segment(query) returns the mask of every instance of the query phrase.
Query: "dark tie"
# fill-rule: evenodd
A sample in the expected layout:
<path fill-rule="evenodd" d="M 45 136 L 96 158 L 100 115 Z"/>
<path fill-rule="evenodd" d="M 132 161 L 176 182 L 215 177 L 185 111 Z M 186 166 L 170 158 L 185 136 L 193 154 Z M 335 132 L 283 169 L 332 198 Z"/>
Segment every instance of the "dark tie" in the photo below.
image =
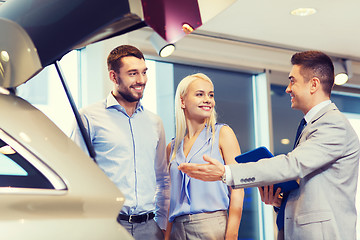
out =
<path fill-rule="evenodd" d="M 282 201 L 277 217 L 276 222 L 279 231 L 284 228 L 284 213 L 287 200 L 290 193 L 290 191 L 288 192 L 284 192 Z M 298 127 L 294 144 L 294 149 L 297 145 L 298 139 L 300 136 L 303 129 L 306 124 L 306 120 L 303 118 L 300 123 Z"/>
<path fill-rule="evenodd" d="M 298 139 L 303 129 L 306 124 L 306 120 L 303 118 L 300 123 L 298 127 L 295 140 L 294 144 L 293 149 L 296 147 Z"/>

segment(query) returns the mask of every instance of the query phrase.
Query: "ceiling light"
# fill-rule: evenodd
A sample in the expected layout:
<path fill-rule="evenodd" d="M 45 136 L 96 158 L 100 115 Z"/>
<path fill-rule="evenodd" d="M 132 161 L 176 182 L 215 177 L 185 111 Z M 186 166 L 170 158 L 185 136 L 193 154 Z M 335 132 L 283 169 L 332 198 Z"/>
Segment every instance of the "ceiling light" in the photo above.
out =
<path fill-rule="evenodd" d="M 285 138 L 283 139 L 281 139 L 281 144 L 286 145 L 288 145 L 290 142 L 290 140 Z"/>
<path fill-rule="evenodd" d="M 155 32 L 151 35 L 150 40 L 151 42 L 156 51 L 160 57 L 167 57 L 171 55 L 174 51 L 175 49 L 175 45 L 166 41 L 159 35 Z"/>
<path fill-rule="evenodd" d="M 292 15 L 297 16 L 307 16 L 315 14 L 317 12 L 316 9 L 312 8 L 299 8 L 297 9 L 296 9 L 292 11 L 291 12 Z"/>
<path fill-rule="evenodd" d="M 193 26 L 192 28 L 189 24 L 185 23 L 184 23 L 182 27 L 182 28 L 185 33 L 185 34 L 189 34 L 193 32 L 194 31 Z"/>
<path fill-rule="evenodd" d="M 173 44 L 167 44 L 169 45 L 165 45 L 162 49 L 160 49 L 159 53 L 158 53 L 160 57 L 167 57 L 171 55 L 174 51 L 175 49 L 175 45 Z"/>
<path fill-rule="evenodd" d="M 340 73 L 336 75 L 335 78 L 335 84 L 337 85 L 341 85 L 345 84 L 348 80 L 349 78 L 347 74 L 345 73 Z"/>
<path fill-rule="evenodd" d="M 346 83 L 352 76 L 352 70 L 351 66 L 352 66 L 351 60 L 341 60 L 334 61 L 334 65 L 335 81 L 334 83 L 337 85 L 342 85 Z"/>

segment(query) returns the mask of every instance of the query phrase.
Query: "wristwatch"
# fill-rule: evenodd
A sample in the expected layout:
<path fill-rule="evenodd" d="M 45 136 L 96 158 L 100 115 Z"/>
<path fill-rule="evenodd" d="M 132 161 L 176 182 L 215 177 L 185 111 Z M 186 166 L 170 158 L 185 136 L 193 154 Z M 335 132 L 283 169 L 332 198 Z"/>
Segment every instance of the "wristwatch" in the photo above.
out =
<path fill-rule="evenodd" d="M 221 181 L 226 184 L 226 171 L 224 171 L 224 173 L 221 177 Z"/>

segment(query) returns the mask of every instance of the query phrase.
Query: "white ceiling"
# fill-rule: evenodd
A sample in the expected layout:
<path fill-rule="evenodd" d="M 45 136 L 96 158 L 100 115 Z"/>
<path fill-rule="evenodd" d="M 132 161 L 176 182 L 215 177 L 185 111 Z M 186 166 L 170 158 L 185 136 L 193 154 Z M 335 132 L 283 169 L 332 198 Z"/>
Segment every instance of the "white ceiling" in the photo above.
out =
<path fill-rule="evenodd" d="M 207 22 L 196 30 L 197 33 L 232 39 L 240 41 L 250 42 L 297 51 L 300 50 L 318 50 L 326 52 L 330 55 L 360 61 L 360 16 L 359 12 L 360 8 L 360 0 L 246 0 L 238 0 L 224 11 Z M 313 15 L 304 17 L 290 15 L 290 11 L 302 7 L 311 7 L 316 9 L 317 13 Z M 5 0 L 0 0 L 0 6 Z"/>
<path fill-rule="evenodd" d="M 360 13 L 359 15 L 360 4 L 360 0 L 253 0 L 247 1 L 241 0 L 237 0 L 233 5 L 197 29 L 198 32 L 205 31 L 214 35 L 241 40 L 254 42 L 262 44 L 294 50 L 318 50 L 323 51 L 333 56 L 358 60 L 360 59 Z M 290 15 L 290 11 L 302 7 L 309 7 L 317 9 L 317 13 L 313 15 L 304 17 Z"/>

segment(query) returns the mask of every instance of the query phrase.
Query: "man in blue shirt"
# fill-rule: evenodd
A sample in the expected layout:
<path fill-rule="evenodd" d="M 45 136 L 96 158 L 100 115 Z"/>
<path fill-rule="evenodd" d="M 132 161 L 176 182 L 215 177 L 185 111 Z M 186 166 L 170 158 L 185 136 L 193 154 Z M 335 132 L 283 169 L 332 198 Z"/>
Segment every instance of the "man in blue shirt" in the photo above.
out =
<path fill-rule="evenodd" d="M 140 102 L 147 80 L 147 69 L 144 57 L 140 50 L 130 45 L 122 45 L 112 50 L 107 59 L 109 78 L 114 84 L 113 89 L 105 100 L 94 104 L 81 110 L 81 115 L 86 129 L 96 152 L 96 161 L 99 166 L 124 194 L 126 199 L 117 219 L 136 239 L 164 239 L 162 230 L 166 229 L 167 213 L 169 206 L 169 176 L 167 172 L 166 148 L 164 128 L 160 117 L 144 109 Z M 76 142 L 86 151 L 86 147 L 77 126 L 71 133 L 71 138 Z"/>

